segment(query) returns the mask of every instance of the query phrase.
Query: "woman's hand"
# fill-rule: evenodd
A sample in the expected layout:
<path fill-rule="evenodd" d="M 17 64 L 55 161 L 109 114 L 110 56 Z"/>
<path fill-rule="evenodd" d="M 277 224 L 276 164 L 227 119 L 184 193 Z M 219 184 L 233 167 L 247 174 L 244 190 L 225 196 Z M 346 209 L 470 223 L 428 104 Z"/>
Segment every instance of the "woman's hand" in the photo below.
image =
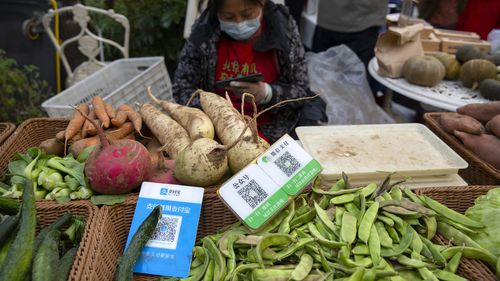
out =
<path fill-rule="evenodd" d="M 267 83 L 263 82 L 244 82 L 234 81 L 230 83 L 230 87 L 226 87 L 226 90 L 232 91 L 236 95 L 241 98 L 244 93 L 248 93 L 253 94 L 255 98 L 255 102 L 258 104 L 264 104 L 269 103 L 272 97 L 272 89 Z"/>

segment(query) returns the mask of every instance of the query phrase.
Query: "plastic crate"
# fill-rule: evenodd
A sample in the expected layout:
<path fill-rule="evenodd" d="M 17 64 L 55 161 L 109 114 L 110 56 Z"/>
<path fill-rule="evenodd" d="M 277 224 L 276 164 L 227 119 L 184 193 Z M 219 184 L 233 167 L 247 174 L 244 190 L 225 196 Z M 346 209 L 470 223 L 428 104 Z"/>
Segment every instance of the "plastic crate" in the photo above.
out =
<path fill-rule="evenodd" d="M 165 66 L 163 57 L 145 57 L 143 58 L 132 58 L 116 60 L 103 68 L 67 89 L 44 102 L 42 106 L 50 117 L 70 117 L 74 114 L 71 106 L 83 103 L 90 104 L 93 96 L 99 95 L 107 102 L 111 104 L 115 108 L 123 104 L 127 104 L 132 106 L 138 103 L 150 102 L 146 91 L 147 87 L 151 86 L 154 94 L 161 99 L 168 100 L 172 98 L 171 81 Z"/>

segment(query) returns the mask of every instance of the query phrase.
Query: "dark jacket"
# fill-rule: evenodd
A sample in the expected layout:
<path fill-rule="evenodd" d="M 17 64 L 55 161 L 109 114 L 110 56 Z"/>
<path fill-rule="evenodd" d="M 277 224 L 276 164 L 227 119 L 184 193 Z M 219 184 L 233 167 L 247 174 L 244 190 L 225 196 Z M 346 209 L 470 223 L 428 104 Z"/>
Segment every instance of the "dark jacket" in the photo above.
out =
<path fill-rule="evenodd" d="M 303 46 L 302 45 L 296 23 L 290 15 L 286 7 L 275 4 L 271 1 L 266 1 L 263 11 L 263 15 L 266 25 L 263 33 L 254 44 L 254 50 L 259 51 L 266 51 L 274 49 L 277 55 L 279 70 L 279 79 L 271 84 L 273 95 L 271 102 L 265 106 L 270 106 L 284 100 L 314 95 L 309 89 L 309 84 Z M 173 94 L 176 101 L 181 104 L 185 104 L 193 92 L 198 88 L 208 91 L 214 91 L 215 77 L 215 72 L 217 61 L 217 47 L 221 34 L 216 12 L 208 8 L 199 18 L 192 28 L 192 32 L 181 53 L 180 62 L 176 71 L 173 89 Z M 259 127 L 263 134 L 273 142 L 286 133 L 290 133 L 299 122 L 303 102 L 295 102 L 279 108 L 272 110 L 273 122 Z"/>

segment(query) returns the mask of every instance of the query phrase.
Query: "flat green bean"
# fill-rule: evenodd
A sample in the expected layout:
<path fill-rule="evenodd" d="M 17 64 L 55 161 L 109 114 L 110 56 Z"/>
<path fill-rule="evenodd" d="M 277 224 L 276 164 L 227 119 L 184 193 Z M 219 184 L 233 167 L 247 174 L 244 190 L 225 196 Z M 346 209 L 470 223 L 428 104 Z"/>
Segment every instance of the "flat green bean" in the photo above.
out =
<path fill-rule="evenodd" d="M 396 186 L 392 188 L 390 192 L 391 197 L 395 200 L 401 200 L 402 198 L 402 193 L 401 189 L 397 186 Z"/>
<path fill-rule="evenodd" d="M 383 211 L 382 210 L 382 214 L 387 217 L 394 221 L 394 225 L 398 225 L 398 226 L 402 227 L 404 226 L 403 219 L 398 216 L 395 215 L 389 212 Z"/>
<path fill-rule="evenodd" d="M 424 204 L 418 197 L 415 193 L 414 193 L 407 187 L 406 186 L 403 190 L 404 195 L 406 195 L 412 201 L 415 203 L 422 205 Z"/>
<path fill-rule="evenodd" d="M 283 233 L 288 234 L 290 231 L 290 223 L 295 214 L 295 201 L 291 201 L 288 207 L 289 214 L 288 212 L 288 214 L 283 220 L 280 225 L 278 231 L 279 233 Z"/>
<path fill-rule="evenodd" d="M 427 268 L 426 267 L 422 267 L 417 269 L 422 278 L 427 281 L 439 281 L 437 277 Z"/>
<path fill-rule="evenodd" d="M 197 267 L 204 263 L 204 262 L 206 258 L 206 253 L 204 248 L 199 246 L 195 246 L 193 249 L 193 254 L 195 258 L 192 262 L 191 265 L 192 268 Z"/>
<path fill-rule="evenodd" d="M 323 236 L 321 234 L 313 223 L 308 223 L 307 225 L 310 233 L 318 242 L 319 243 L 328 247 L 336 249 L 337 248 L 341 248 L 339 247 L 343 246 L 347 244 L 341 242 L 330 240 L 329 240 Z"/>
<path fill-rule="evenodd" d="M 496 267 L 497 258 L 488 251 L 481 249 L 469 247 L 454 246 L 445 249 L 441 253 L 444 259 L 448 260 L 455 254 L 460 251 L 462 251 L 462 256 L 468 258 L 481 260 L 485 262 L 492 268 Z"/>
<path fill-rule="evenodd" d="M 418 213 L 429 216 L 433 216 L 437 214 L 434 211 L 427 208 L 423 206 L 405 199 L 398 200 L 392 199 L 394 200 L 386 200 L 382 202 L 380 202 L 380 207 L 383 208 L 387 206 L 394 206 L 399 207 L 404 209 L 406 210 L 401 211 L 403 215 L 409 214 L 413 214 Z M 408 211 L 412 211 L 413 212 L 408 212 Z"/>
<path fill-rule="evenodd" d="M 462 232 L 458 230 L 452 226 L 446 223 L 439 221 L 438 224 L 438 230 L 445 238 L 449 240 L 454 244 L 458 246 L 465 246 L 469 247 L 482 248 L 478 243 L 473 240 L 468 236 Z"/>
<path fill-rule="evenodd" d="M 392 248 L 393 245 L 392 244 L 393 242 L 386 229 L 385 228 L 383 223 L 379 221 L 376 221 L 375 223 L 375 227 L 379 237 L 381 245 L 387 248 Z"/>
<path fill-rule="evenodd" d="M 394 221 L 391 219 L 383 215 L 380 214 L 377 216 L 377 220 L 379 220 L 383 222 L 383 223 L 388 225 L 392 227 L 393 225 L 394 227 Z"/>
<path fill-rule="evenodd" d="M 197 259 L 200 258 L 199 260 L 202 260 L 202 263 L 198 266 L 189 271 L 190 276 L 187 278 L 183 279 L 183 281 L 198 281 L 202 280 L 206 272 L 210 262 L 208 255 L 205 249 L 201 247 L 197 247 L 196 251 L 197 255 Z"/>
<path fill-rule="evenodd" d="M 343 179 L 341 179 L 337 181 L 329 190 L 331 192 L 339 191 L 340 190 L 345 189 L 345 183 Z"/>
<path fill-rule="evenodd" d="M 349 281 L 362 281 L 363 279 L 364 274 L 365 270 L 364 267 L 360 267 L 346 280 Z"/>
<path fill-rule="evenodd" d="M 401 254 L 407 249 L 409 248 L 412 242 L 414 233 L 412 230 L 408 229 L 404 235 L 403 236 L 400 243 L 395 246 L 391 249 L 382 249 L 381 252 L 381 256 L 384 257 L 388 257 L 397 256 Z M 409 225 L 408 228 L 411 228 Z"/>
<path fill-rule="evenodd" d="M 370 252 L 370 255 L 374 265 L 376 266 L 378 264 L 381 257 L 381 246 L 379 238 L 378 233 L 375 226 L 374 228 L 372 225 L 370 232 L 369 241 L 368 239 L 368 244 Z"/>
<path fill-rule="evenodd" d="M 362 279 L 362 281 L 375 281 L 376 279 L 376 268 L 374 267 L 371 268 L 366 270 Z"/>
<path fill-rule="evenodd" d="M 254 269 L 251 276 L 253 281 L 285 281 L 289 280 L 290 277 L 293 270 L 289 270 L 269 269 Z"/>
<path fill-rule="evenodd" d="M 419 215 L 419 212 L 413 211 L 402 207 L 391 205 L 387 206 L 382 207 L 383 210 L 388 212 L 391 213 L 398 215 L 410 216 L 414 216 Z M 391 200 L 387 200 L 380 203 L 386 202 Z"/>
<path fill-rule="evenodd" d="M 388 225 L 385 225 L 385 227 L 389 235 L 393 241 L 393 243 L 399 243 L 400 241 L 399 236 L 396 230 L 392 227 Z"/>
<path fill-rule="evenodd" d="M 412 241 L 411 246 L 410 246 L 413 251 L 419 254 L 420 254 L 423 248 L 423 243 L 418 234 L 413 228 L 409 228 L 413 233 L 413 237 Z"/>
<path fill-rule="evenodd" d="M 332 232 L 327 230 L 325 225 L 318 219 L 320 218 L 316 218 L 315 222 L 315 226 L 321 235 L 325 238 L 329 240 L 334 240 L 335 236 Z"/>
<path fill-rule="evenodd" d="M 421 199 L 430 208 L 434 210 L 434 211 L 442 216 L 452 220 L 465 226 L 476 228 L 481 228 L 485 226 L 482 223 L 471 219 L 462 214 L 459 213 L 451 209 L 436 201 L 431 198 L 424 195 Z"/>
<path fill-rule="evenodd" d="M 439 280 L 448 281 L 467 281 L 467 279 L 450 272 L 438 269 L 435 269 L 433 272 L 435 275 Z"/>
<path fill-rule="evenodd" d="M 439 220 L 451 226 L 464 233 L 471 234 L 478 234 L 480 231 L 475 230 L 449 219 L 442 217 L 438 219 Z"/>
<path fill-rule="evenodd" d="M 368 239 L 370 235 L 370 230 L 373 224 L 378 212 L 379 203 L 378 202 L 374 202 L 367 210 L 365 213 L 359 226 L 358 232 L 358 236 L 360 240 L 366 243 L 368 242 Z"/>
<path fill-rule="evenodd" d="M 305 213 L 299 216 L 295 216 L 290 223 L 290 228 L 292 229 L 304 224 L 312 220 L 316 217 L 316 211 L 313 207 L 313 209 L 311 209 Z"/>
<path fill-rule="evenodd" d="M 358 217 L 360 213 L 360 209 L 352 202 L 349 203 L 345 204 L 344 205 L 345 209 L 349 212 L 357 217 Z"/>
<path fill-rule="evenodd" d="M 259 243 L 262 238 L 262 236 L 252 235 L 246 235 L 240 234 L 239 236 L 238 234 L 238 239 L 234 242 L 237 244 L 244 245 L 248 245 L 255 246 Z"/>
<path fill-rule="evenodd" d="M 349 212 L 345 212 L 342 218 L 341 235 L 341 240 L 348 243 L 348 244 L 352 244 L 355 241 L 357 232 L 357 221 L 356 217 Z"/>
<path fill-rule="evenodd" d="M 267 233 L 272 233 L 275 229 L 279 227 L 284 218 L 289 214 L 289 211 L 287 210 L 280 212 L 269 222 L 257 232 L 254 234 L 261 235 Z"/>
<path fill-rule="evenodd" d="M 301 257 L 299 262 L 291 274 L 290 279 L 293 280 L 299 281 L 304 279 L 308 275 L 312 268 L 313 262 L 313 258 L 309 255 L 304 253 Z"/>
<path fill-rule="evenodd" d="M 423 217 L 424 223 L 426 227 L 426 238 L 430 240 L 434 237 L 437 231 L 437 221 L 435 217 Z"/>
<path fill-rule="evenodd" d="M 333 197 L 330 201 L 330 203 L 334 205 L 338 205 L 347 203 L 351 202 L 357 197 L 357 193 L 347 193 L 349 194 L 345 194 Z"/>
<path fill-rule="evenodd" d="M 377 184 L 373 183 L 371 183 L 361 189 L 360 194 L 361 194 L 365 197 L 367 197 L 374 193 L 377 188 Z"/>
<path fill-rule="evenodd" d="M 446 260 L 444 256 L 442 254 L 431 241 L 423 237 L 421 237 L 421 241 L 425 244 L 430 251 L 432 255 L 435 262 L 436 263 L 444 265 L 446 265 Z"/>
<path fill-rule="evenodd" d="M 291 236 L 287 234 L 275 233 L 277 234 L 268 234 L 263 237 L 257 245 L 256 250 L 256 260 L 259 265 L 263 268 L 264 268 L 264 264 L 262 255 L 264 250 L 272 246 L 279 246 L 288 245 L 295 241 L 292 236 Z"/>
<path fill-rule="evenodd" d="M 335 234 L 336 230 L 334 223 L 330 220 L 326 212 L 316 203 L 314 203 L 314 205 L 317 215 L 320 220 L 327 228 L 331 233 Z"/>
<path fill-rule="evenodd" d="M 339 226 L 341 226 L 341 223 L 344 212 L 346 211 L 344 207 L 338 206 L 336 206 L 335 219 L 334 223 Z"/>
<path fill-rule="evenodd" d="M 334 192 L 328 191 L 313 187 L 312 190 L 315 193 L 323 195 L 332 196 L 337 196 L 344 195 L 357 192 L 358 191 L 362 189 L 362 187 L 356 188 L 343 189 L 338 191 L 332 191 Z"/>
<path fill-rule="evenodd" d="M 356 255 L 369 255 L 370 253 L 368 246 L 364 244 L 359 243 L 352 249 L 352 253 Z"/>
<path fill-rule="evenodd" d="M 457 253 L 452 256 L 452 257 L 447 263 L 445 270 L 452 273 L 455 273 L 458 268 L 460 260 L 462 256 L 462 252 L 460 251 L 457 252 Z"/>
<path fill-rule="evenodd" d="M 239 234 L 237 231 L 226 231 L 219 241 L 218 246 L 219 251 L 226 257 L 229 258 L 234 258 L 234 254 L 233 245 L 238 238 Z"/>
<path fill-rule="evenodd" d="M 214 275 L 215 266 L 215 262 L 212 260 L 210 260 L 210 261 L 204 276 L 203 279 L 203 281 L 213 281 Z"/>
<path fill-rule="evenodd" d="M 399 255 L 397 258 L 397 262 L 403 265 L 409 266 L 410 267 L 417 268 L 426 267 L 427 265 L 426 263 L 419 260 L 413 259 L 410 258 L 404 255 Z"/>
<path fill-rule="evenodd" d="M 220 281 L 224 280 L 226 273 L 226 266 L 225 259 L 212 240 L 211 240 L 206 237 L 202 239 L 203 243 L 203 245 L 207 250 L 210 259 L 214 261 L 214 281 Z"/>
<path fill-rule="evenodd" d="M 299 249 L 300 249 L 306 245 L 311 243 L 314 242 L 314 238 L 302 238 L 300 239 L 290 247 L 288 247 L 281 251 L 277 253 L 276 260 L 280 261 L 291 255 Z"/>
<path fill-rule="evenodd" d="M 382 194 L 381 197 L 385 200 L 392 200 L 392 198 L 390 194 L 386 192 Z"/>

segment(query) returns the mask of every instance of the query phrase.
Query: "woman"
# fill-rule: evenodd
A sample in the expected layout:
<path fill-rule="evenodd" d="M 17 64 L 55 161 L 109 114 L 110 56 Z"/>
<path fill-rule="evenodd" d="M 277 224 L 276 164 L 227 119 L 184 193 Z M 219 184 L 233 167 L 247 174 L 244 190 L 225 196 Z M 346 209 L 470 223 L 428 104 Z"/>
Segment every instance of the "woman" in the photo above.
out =
<path fill-rule="evenodd" d="M 174 97 L 178 103 L 185 104 L 193 92 L 199 88 L 223 95 L 228 90 L 234 106 L 239 110 L 241 105 L 241 95 L 246 92 L 253 94 L 260 110 L 284 100 L 312 96 L 309 86 L 303 48 L 296 24 L 285 7 L 266 0 L 212 0 L 209 7 L 202 14 L 192 28 L 192 32 L 181 53 L 180 62 L 176 71 L 173 89 Z M 275 109 L 259 118 L 258 127 L 260 135 L 272 143 L 286 133 L 291 133 L 298 124 L 305 125 L 317 124 L 317 120 L 324 119 L 324 103 L 318 98 L 311 102 L 297 102 Z M 246 82 L 231 82 L 230 87 L 220 89 L 215 87 L 215 82 L 256 73 L 263 73 L 263 81 L 254 83 Z M 245 113 L 251 113 L 253 107 L 247 103 L 245 107 Z"/>

